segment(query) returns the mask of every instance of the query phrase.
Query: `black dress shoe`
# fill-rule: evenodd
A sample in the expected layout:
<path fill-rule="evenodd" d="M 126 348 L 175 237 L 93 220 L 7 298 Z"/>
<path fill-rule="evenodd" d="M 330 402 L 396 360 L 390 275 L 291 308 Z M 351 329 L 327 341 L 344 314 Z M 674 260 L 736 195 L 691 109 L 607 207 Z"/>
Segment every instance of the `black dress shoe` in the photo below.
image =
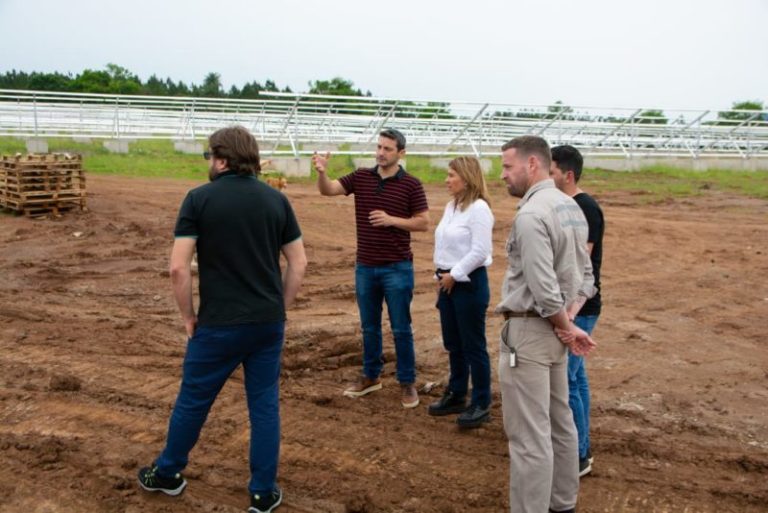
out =
<path fill-rule="evenodd" d="M 482 408 L 477 405 L 472 405 L 457 418 L 457 423 L 460 428 L 470 429 L 479 427 L 490 420 L 490 407 Z"/>
<path fill-rule="evenodd" d="M 428 410 L 429 415 L 436 416 L 442 416 L 464 412 L 467 408 L 465 395 L 458 395 L 451 391 L 446 391 L 443 395 L 441 399 L 429 405 Z"/>

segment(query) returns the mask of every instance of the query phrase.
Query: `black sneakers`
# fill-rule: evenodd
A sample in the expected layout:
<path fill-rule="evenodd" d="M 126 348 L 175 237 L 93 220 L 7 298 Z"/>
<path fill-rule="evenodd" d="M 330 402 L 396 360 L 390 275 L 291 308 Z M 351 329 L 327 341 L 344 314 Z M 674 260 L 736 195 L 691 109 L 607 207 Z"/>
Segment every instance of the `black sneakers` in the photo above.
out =
<path fill-rule="evenodd" d="M 459 428 L 468 429 L 477 428 L 490 420 L 490 407 L 483 408 L 477 405 L 471 405 L 468 409 L 458 416 L 457 421 Z"/>
<path fill-rule="evenodd" d="M 270 513 L 280 505 L 282 501 L 282 490 L 278 488 L 267 495 L 261 495 L 255 494 L 251 495 L 251 505 L 248 510 L 249 513 Z"/>
<path fill-rule="evenodd" d="M 592 465 L 589 457 L 579 458 L 579 477 L 582 477 L 592 472 Z"/>
<path fill-rule="evenodd" d="M 165 477 L 158 474 L 158 466 L 154 464 L 150 467 L 141 468 L 138 474 L 138 480 L 141 487 L 148 491 L 160 491 L 168 495 L 175 496 L 181 494 L 187 484 L 186 480 L 178 473 L 171 477 Z M 255 494 L 251 495 L 251 505 L 248 510 L 249 513 L 270 513 L 278 507 L 282 501 L 282 490 L 278 488 L 267 495 L 261 495 Z"/>
<path fill-rule="evenodd" d="M 441 399 L 429 405 L 428 410 L 428 414 L 432 416 L 443 416 L 451 414 L 463 413 L 467 409 L 465 395 L 458 396 L 453 392 L 448 390 L 443 395 Z"/>
<path fill-rule="evenodd" d="M 167 477 L 159 475 L 157 465 L 154 464 L 150 467 L 145 467 L 139 470 L 138 475 L 138 480 L 141 487 L 148 491 L 160 491 L 171 496 L 176 496 L 182 493 L 187 483 L 185 479 L 178 473 L 171 477 Z"/>

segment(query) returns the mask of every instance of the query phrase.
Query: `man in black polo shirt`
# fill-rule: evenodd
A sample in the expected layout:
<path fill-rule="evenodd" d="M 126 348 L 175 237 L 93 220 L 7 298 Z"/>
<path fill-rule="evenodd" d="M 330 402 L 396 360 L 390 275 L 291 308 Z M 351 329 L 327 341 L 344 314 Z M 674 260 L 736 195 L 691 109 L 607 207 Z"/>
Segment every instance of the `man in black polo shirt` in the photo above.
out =
<path fill-rule="evenodd" d="M 601 310 L 600 281 L 600 271 L 602 256 L 602 243 L 604 232 L 604 219 L 602 210 L 596 200 L 581 189 L 578 185 L 582 173 L 583 157 L 577 149 L 568 145 L 552 147 L 552 162 L 550 168 L 550 175 L 559 189 L 573 198 L 582 210 L 588 223 L 588 241 L 587 245 L 593 270 L 594 282 L 597 292 L 593 297 L 585 302 L 575 302 L 569 307 L 568 314 L 576 325 L 591 335 Z M 569 352 L 568 361 L 569 404 L 572 410 L 578 434 L 579 460 L 579 475 L 583 476 L 591 472 L 592 459 L 589 435 L 589 427 L 590 393 L 584 357 L 575 355 Z"/>
<path fill-rule="evenodd" d="M 244 127 L 234 126 L 216 131 L 209 139 L 209 150 L 204 155 L 209 161 L 211 182 L 190 191 L 184 200 L 177 219 L 170 271 L 174 294 L 189 338 L 184 363 L 181 387 L 170 419 L 166 447 L 153 464 L 140 470 L 139 481 L 142 488 L 178 496 L 187 484 L 180 473 L 188 463 L 188 454 L 194 446 L 214 400 L 231 373 L 242 363 L 251 427 L 250 452 L 251 477 L 249 487 L 252 513 L 270 512 L 282 502 L 282 492 L 276 484 L 280 437 L 279 388 L 280 361 L 287 309 L 296 297 L 306 266 L 306 259 L 300 230 L 292 209 L 286 197 L 257 179 L 260 169 L 258 145 L 252 135 Z M 198 254 L 200 305 L 196 316 L 193 305 L 191 263 L 195 249 Z M 281 277 L 280 253 L 286 257 L 287 267 Z"/>
<path fill-rule="evenodd" d="M 405 137 L 397 130 L 387 129 L 380 132 L 376 153 L 377 165 L 372 168 L 361 168 L 337 180 L 330 180 L 325 172 L 330 154 L 313 156 L 313 163 L 318 173 L 318 189 L 325 196 L 354 194 L 357 238 L 357 257 L 355 269 L 356 296 L 360 314 L 363 334 L 363 372 L 358 381 L 343 392 L 346 397 L 359 397 L 381 389 L 382 355 L 382 304 L 386 300 L 397 357 L 397 378 L 401 386 L 401 404 L 406 408 L 414 408 L 420 403 L 415 386 L 415 356 L 410 311 L 414 282 L 410 232 L 427 230 L 429 225 L 428 205 L 423 187 L 419 180 L 405 172 L 398 162 L 405 154 Z"/>

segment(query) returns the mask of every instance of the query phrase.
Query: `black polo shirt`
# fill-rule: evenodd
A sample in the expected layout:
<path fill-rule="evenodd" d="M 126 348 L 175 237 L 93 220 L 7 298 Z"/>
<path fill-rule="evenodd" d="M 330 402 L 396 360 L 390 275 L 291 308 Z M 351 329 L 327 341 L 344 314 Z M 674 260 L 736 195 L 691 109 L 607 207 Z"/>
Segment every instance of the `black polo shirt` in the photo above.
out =
<path fill-rule="evenodd" d="M 283 194 L 265 184 L 252 175 L 239 176 L 232 170 L 220 174 L 211 182 L 191 190 L 182 203 L 175 228 L 175 237 L 195 237 L 198 258 L 200 302 L 197 321 L 200 326 L 213 326 L 284 321 L 285 316 L 282 281 L 279 260 L 281 247 L 300 238 L 301 232 L 290 203 Z"/>

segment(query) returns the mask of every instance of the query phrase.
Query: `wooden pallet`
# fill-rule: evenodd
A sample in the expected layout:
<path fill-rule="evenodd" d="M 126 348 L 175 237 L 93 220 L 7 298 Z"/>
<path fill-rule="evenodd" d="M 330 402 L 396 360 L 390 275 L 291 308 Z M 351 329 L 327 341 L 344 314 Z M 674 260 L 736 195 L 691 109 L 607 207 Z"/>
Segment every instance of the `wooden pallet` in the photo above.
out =
<path fill-rule="evenodd" d="M 86 207 L 86 185 L 85 174 L 82 168 L 82 159 L 80 155 L 59 154 L 23 155 L 18 154 L 14 156 L 0 156 L 0 207 L 31 216 L 52 213 L 56 215 L 63 211 L 78 207 L 84 211 Z"/>

